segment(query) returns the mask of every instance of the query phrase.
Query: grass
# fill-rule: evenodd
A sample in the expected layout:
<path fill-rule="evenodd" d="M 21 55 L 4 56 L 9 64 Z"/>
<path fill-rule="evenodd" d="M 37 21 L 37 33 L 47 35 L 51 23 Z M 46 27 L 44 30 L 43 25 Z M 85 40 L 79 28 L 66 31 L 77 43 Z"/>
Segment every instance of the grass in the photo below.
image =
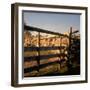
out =
<path fill-rule="evenodd" d="M 43 68 L 39 69 L 39 73 L 38 71 L 34 71 L 26 73 L 24 73 L 24 76 L 28 77 L 39 76 L 43 76 L 53 74 L 50 76 L 52 76 L 57 73 L 59 73 L 56 75 L 60 74 L 59 75 L 68 71 L 68 67 L 65 65 L 61 67 L 59 63 L 55 63 L 55 64 L 47 66 Z"/>

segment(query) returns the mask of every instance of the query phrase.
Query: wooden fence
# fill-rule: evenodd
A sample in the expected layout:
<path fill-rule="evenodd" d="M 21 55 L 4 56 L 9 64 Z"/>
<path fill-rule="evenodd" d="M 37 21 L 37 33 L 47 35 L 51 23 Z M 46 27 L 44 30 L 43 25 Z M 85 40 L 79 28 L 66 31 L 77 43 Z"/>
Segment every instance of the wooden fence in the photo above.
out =
<path fill-rule="evenodd" d="M 75 38 L 72 37 L 72 34 L 76 33 L 79 31 L 72 32 L 72 28 L 70 28 L 70 32 L 69 35 L 61 34 L 62 33 L 53 32 L 46 30 L 45 30 L 38 28 L 28 26 L 24 26 L 24 30 L 27 31 L 36 31 L 38 34 L 38 46 L 36 46 L 24 47 L 24 53 L 27 52 L 32 52 L 30 53 L 35 52 L 33 53 L 37 52 L 36 53 L 35 55 L 28 55 L 24 56 L 24 63 L 28 63 L 26 65 L 26 67 L 24 67 L 24 75 L 25 77 L 32 76 L 36 76 L 48 74 L 43 72 L 42 71 L 43 74 L 38 73 L 40 72 L 40 69 L 47 67 L 51 65 L 59 64 L 59 66 L 60 70 L 63 66 L 63 62 L 64 63 L 66 67 L 68 63 L 69 65 L 70 63 L 70 59 L 71 61 L 70 57 L 71 59 L 70 52 L 72 45 L 71 41 L 75 39 Z M 40 33 L 52 34 L 53 35 L 57 35 L 59 36 L 54 38 L 59 38 L 60 40 L 59 45 L 57 46 L 40 46 Z M 48 54 L 50 53 L 46 54 L 43 54 L 41 53 L 46 51 L 47 52 L 49 50 L 59 50 L 59 53 L 54 53 Z M 68 42 L 69 41 L 67 45 L 61 45 L 64 44 L 60 42 L 63 42 L 63 38 L 67 38 Z M 38 64 L 33 65 L 29 64 L 31 65 L 27 65 L 31 62 L 34 62 Z M 38 72 L 36 73 L 38 74 L 30 74 L 34 71 Z M 44 61 L 43 60 L 47 60 L 46 61 L 45 63 L 40 63 Z M 54 57 L 54 61 L 53 59 Z"/>

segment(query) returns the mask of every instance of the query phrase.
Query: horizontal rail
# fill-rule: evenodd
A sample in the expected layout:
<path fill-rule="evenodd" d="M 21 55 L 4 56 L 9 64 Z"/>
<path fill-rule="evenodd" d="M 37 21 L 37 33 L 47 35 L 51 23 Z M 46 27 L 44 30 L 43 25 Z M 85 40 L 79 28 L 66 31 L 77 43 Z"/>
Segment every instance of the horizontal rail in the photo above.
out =
<path fill-rule="evenodd" d="M 59 61 L 59 63 L 62 63 L 63 61 L 66 61 L 66 59 L 55 59 L 54 61 L 48 61 L 48 62 L 44 62 L 43 64 L 50 63 L 50 62 L 56 62 Z M 31 61 L 24 61 L 24 62 L 31 62 Z M 34 66 L 37 66 L 37 65 L 34 65 Z M 33 61 L 32 61 L 33 62 Z"/>
<path fill-rule="evenodd" d="M 36 60 L 49 59 L 50 58 L 63 56 L 67 56 L 67 54 L 62 53 L 60 54 L 52 54 L 46 55 L 34 56 L 24 57 L 24 61 L 32 60 Z"/>
<path fill-rule="evenodd" d="M 24 30 L 31 31 L 44 32 L 42 33 L 54 34 L 56 35 L 65 37 L 70 38 L 68 35 L 66 35 L 56 32 L 54 32 L 42 29 L 30 26 L 28 26 L 24 25 Z M 76 31 L 72 32 L 73 33 L 71 34 L 76 33 L 80 31 Z M 73 40 L 76 39 L 71 37 L 72 41 Z"/>
<path fill-rule="evenodd" d="M 54 61 L 56 62 L 51 62 L 43 64 L 41 64 L 39 65 L 39 69 L 44 68 L 50 65 L 53 65 L 57 63 L 60 63 L 60 61 Z M 24 73 L 33 72 L 31 71 L 37 70 L 38 66 L 35 66 L 27 68 L 24 69 Z"/>
<path fill-rule="evenodd" d="M 67 48 L 64 46 L 53 46 L 51 47 L 24 47 L 24 51 L 36 51 L 41 50 L 39 51 L 46 50 L 44 51 L 49 50 L 54 50 Z"/>
<path fill-rule="evenodd" d="M 56 32 L 54 32 L 42 29 L 30 26 L 28 26 L 24 25 L 24 30 L 27 30 L 40 32 L 51 34 L 54 34 L 66 37 L 70 37 L 67 35 L 66 35 Z"/>

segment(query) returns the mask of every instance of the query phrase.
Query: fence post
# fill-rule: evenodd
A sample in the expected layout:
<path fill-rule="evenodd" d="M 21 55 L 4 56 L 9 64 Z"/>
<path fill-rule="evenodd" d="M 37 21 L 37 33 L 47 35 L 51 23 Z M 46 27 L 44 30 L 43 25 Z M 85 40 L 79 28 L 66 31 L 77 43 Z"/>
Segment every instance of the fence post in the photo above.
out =
<path fill-rule="evenodd" d="M 71 48 L 71 43 L 72 31 L 72 27 L 70 27 L 69 39 L 69 48 Z"/>
<path fill-rule="evenodd" d="M 69 37 L 69 41 L 68 54 L 68 59 L 67 63 L 69 70 L 70 70 L 72 66 L 71 66 L 70 62 L 71 63 L 70 57 L 71 45 L 72 32 L 72 27 L 70 27 Z"/>
<path fill-rule="evenodd" d="M 38 51 L 38 55 L 37 62 L 38 66 L 37 70 L 39 73 L 40 63 L 40 32 L 38 32 L 38 45 L 39 47 L 37 51 Z"/>
<path fill-rule="evenodd" d="M 61 46 L 62 42 L 62 36 L 60 36 L 60 55 L 61 53 L 61 48 L 62 44 Z M 60 62 L 59 60 L 60 67 L 61 69 L 61 54 L 60 56 Z"/>

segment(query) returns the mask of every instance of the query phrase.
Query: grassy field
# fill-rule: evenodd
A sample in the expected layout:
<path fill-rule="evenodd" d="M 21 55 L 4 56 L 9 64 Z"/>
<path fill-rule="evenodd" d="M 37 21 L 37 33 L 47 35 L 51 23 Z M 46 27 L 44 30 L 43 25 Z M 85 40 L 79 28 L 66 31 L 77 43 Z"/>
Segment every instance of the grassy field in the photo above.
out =
<path fill-rule="evenodd" d="M 54 65 L 50 65 L 46 67 L 39 69 L 39 73 L 37 70 L 35 70 L 31 72 L 25 73 L 24 76 L 29 77 L 36 76 L 40 76 L 51 75 L 52 76 L 56 74 L 59 75 L 64 73 L 68 71 L 68 67 L 64 65 L 61 67 L 60 64 L 56 63 L 52 64 Z"/>

